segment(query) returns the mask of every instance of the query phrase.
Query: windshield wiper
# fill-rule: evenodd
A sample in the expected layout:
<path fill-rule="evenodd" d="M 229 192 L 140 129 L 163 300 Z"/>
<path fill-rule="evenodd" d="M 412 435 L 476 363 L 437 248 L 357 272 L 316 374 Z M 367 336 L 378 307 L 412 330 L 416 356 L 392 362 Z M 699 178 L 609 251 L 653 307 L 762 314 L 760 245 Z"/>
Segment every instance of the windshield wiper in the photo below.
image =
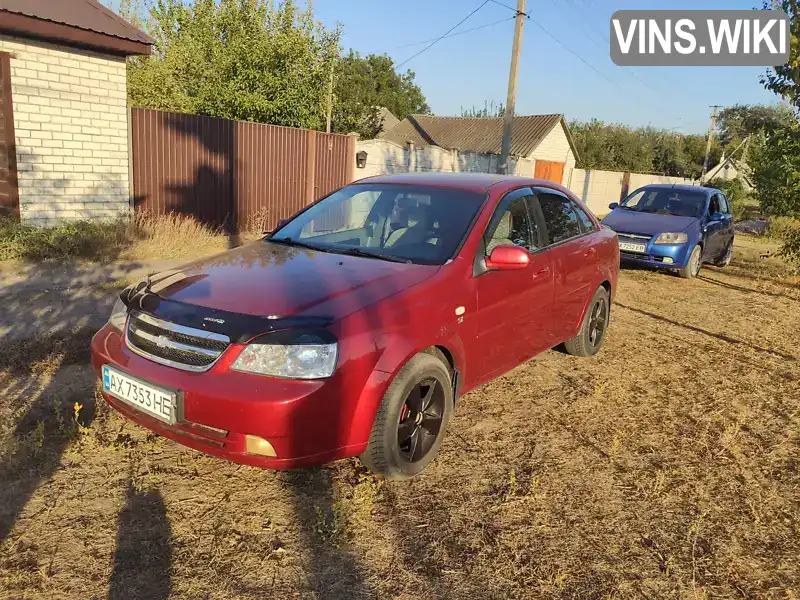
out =
<path fill-rule="evenodd" d="M 409 259 L 372 252 L 358 247 L 346 248 L 337 247 L 331 248 L 328 251 L 347 255 L 360 256 L 394 262 L 409 264 L 413 262 Z"/>
<path fill-rule="evenodd" d="M 292 239 L 290 236 L 285 238 L 267 238 L 267 241 L 289 246 L 300 247 L 323 252 L 331 252 L 331 248 L 319 246 L 305 242 Z"/>

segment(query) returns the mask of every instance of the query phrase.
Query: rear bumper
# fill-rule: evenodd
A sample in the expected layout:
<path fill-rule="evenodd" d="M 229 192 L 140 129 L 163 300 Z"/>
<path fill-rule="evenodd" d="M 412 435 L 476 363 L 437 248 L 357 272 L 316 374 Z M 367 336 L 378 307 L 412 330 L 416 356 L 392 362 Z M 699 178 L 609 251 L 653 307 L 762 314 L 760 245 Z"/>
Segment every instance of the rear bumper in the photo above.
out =
<path fill-rule="evenodd" d="M 108 394 L 103 394 L 107 403 L 133 421 L 163 436 L 200 451 L 236 462 L 274 469 L 286 469 L 320 464 L 337 459 L 360 454 L 366 446 L 375 412 L 388 384 L 389 375 L 357 363 L 342 365 L 331 379 L 316 381 L 285 380 L 231 371 L 228 366 L 237 352 L 233 347 L 207 372 L 193 373 L 155 363 L 130 351 L 126 346 L 121 333 L 106 324 L 94 337 L 91 345 L 92 365 L 99 378 L 104 363 L 155 385 L 180 392 L 183 420 L 173 425 L 167 424 Z M 269 441 L 278 457 L 247 453 L 245 435 L 257 436 Z"/>

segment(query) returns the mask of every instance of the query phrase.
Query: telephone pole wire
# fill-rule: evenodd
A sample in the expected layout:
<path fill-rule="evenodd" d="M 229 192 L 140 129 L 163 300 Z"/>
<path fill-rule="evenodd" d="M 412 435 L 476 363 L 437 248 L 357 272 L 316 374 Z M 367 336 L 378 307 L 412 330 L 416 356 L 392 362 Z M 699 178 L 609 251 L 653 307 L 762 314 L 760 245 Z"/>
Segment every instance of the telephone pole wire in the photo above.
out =
<path fill-rule="evenodd" d="M 507 98 L 505 108 L 503 128 L 503 134 L 499 164 L 499 171 L 504 174 L 508 174 L 508 162 L 511 145 L 512 130 L 515 107 L 517 79 L 523 32 L 523 24 L 526 17 L 525 8 L 526 0 L 517 0 L 516 18 L 509 77 Z"/>
<path fill-rule="evenodd" d="M 717 105 L 710 106 L 713 110 L 711 117 L 709 132 L 703 167 L 700 179 L 700 183 L 702 184 L 707 171 L 710 152 L 713 140 L 716 122 L 718 115 L 718 110 L 723 106 Z"/>

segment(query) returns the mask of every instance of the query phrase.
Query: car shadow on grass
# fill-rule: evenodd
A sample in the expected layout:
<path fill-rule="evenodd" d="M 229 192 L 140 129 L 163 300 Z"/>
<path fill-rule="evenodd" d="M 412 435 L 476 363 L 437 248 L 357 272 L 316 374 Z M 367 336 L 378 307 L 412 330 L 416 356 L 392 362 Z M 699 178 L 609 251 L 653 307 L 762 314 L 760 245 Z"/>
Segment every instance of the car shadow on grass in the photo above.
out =
<path fill-rule="evenodd" d="M 653 319 L 676 326 L 720 340 L 730 344 L 741 345 L 752 349 L 758 352 L 771 355 L 777 357 L 790 361 L 797 361 L 799 357 L 771 349 L 756 345 L 746 341 L 729 336 L 724 334 L 712 332 L 693 325 L 682 323 L 654 313 L 626 305 L 619 302 L 614 302 L 614 305 Z"/>

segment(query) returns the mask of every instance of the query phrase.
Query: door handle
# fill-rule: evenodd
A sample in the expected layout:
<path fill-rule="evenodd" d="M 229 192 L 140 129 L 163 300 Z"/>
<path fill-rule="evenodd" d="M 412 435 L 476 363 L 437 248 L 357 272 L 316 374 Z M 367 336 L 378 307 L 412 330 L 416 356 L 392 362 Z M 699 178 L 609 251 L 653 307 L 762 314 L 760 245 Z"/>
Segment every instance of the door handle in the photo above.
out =
<path fill-rule="evenodd" d="M 549 275 L 551 271 L 549 267 L 546 267 L 533 274 L 533 278 L 534 280 L 543 278 Z"/>
<path fill-rule="evenodd" d="M 597 252 L 596 248 L 592 247 L 593 248 L 590 248 L 584 252 L 584 257 L 589 257 L 594 256 Z"/>

